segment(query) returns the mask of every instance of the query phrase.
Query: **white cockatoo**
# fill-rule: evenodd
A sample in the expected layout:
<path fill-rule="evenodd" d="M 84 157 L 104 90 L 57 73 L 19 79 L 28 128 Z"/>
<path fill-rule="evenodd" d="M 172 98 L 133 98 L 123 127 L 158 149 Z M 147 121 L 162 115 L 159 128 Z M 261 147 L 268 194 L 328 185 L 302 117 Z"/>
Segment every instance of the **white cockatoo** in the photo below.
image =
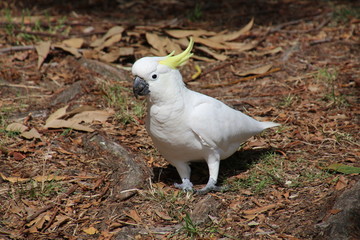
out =
<path fill-rule="evenodd" d="M 204 193 L 214 190 L 220 190 L 217 184 L 220 160 L 225 159 L 232 155 L 244 141 L 268 128 L 280 125 L 273 122 L 260 122 L 226 105 L 220 101 L 205 95 L 188 89 L 182 80 L 182 76 L 177 68 L 183 64 L 192 56 L 191 51 L 194 43 L 190 38 L 190 43 L 185 51 L 173 57 L 173 53 L 164 57 L 144 57 L 136 61 L 132 67 L 132 73 L 135 77 L 133 88 L 135 96 L 147 96 L 147 107 L 146 128 L 155 146 L 168 162 L 175 166 L 182 180 L 181 184 L 175 183 L 175 186 L 186 191 L 191 191 L 193 186 L 190 180 L 191 169 L 189 165 L 190 161 L 206 160 L 209 171 L 209 179 L 205 187 L 197 192 Z"/>

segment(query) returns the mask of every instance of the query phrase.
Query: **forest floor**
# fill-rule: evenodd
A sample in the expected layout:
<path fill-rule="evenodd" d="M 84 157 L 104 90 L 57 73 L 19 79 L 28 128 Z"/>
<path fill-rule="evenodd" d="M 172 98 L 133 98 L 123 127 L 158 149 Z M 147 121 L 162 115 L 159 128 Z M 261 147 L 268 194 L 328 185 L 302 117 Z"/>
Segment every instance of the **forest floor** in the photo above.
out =
<path fill-rule="evenodd" d="M 322 239 L 322 230 L 317 225 L 338 212 L 332 205 L 337 196 L 354 185 L 359 180 L 360 152 L 359 118 L 360 112 L 360 5 L 354 1 L 157 1 L 150 4 L 146 1 L 84 1 L 34 1 L 31 6 L 24 1 L 1 1 L 0 8 L 0 239 L 280 239 Z M 229 185 L 228 191 L 201 195 L 179 191 L 172 183 L 180 181 L 175 168 L 169 165 L 154 148 L 144 126 L 146 103 L 145 98 L 136 99 L 132 93 L 131 67 L 135 60 L 144 56 L 165 55 L 185 48 L 189 37 L 195 40 L 194 57 L 180 69 L 188 88 L 211 96 L 259 120 L 279 122 L 281 127 L 268 130 L 244 143 L 237 153 L 222 162 L 219 176 L 221 185 Z M 127 149 L 144 174 L 129 183 L 134 189 L 120 188 L 114 176 L 121 177 L 124 172 L 116 174 L 110 163 L 103 163 L 106 156 L 90 146 L 88 139 L 97 134 Z M 192 165 L 192 180 L 198 190 L 206 184 L 208 176 L 206 163 L 196 163 Z M 119 160 L 115 157 L 110 159 L 115 163 Z"/>

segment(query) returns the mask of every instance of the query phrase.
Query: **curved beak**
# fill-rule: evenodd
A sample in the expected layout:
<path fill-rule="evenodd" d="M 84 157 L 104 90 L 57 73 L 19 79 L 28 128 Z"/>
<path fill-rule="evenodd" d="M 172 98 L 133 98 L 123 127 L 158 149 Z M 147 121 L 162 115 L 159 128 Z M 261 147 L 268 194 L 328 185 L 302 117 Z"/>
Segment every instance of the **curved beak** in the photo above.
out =
<path fill-rule="evenodd" d="M 140 95 L 140 96 L 144 96 L 150 93 L 149 86 L 149 84 L 143 79 L 137 76 L 136 76 L 134 80 L 133 88 L 133 92 L 136 98 Z"/>

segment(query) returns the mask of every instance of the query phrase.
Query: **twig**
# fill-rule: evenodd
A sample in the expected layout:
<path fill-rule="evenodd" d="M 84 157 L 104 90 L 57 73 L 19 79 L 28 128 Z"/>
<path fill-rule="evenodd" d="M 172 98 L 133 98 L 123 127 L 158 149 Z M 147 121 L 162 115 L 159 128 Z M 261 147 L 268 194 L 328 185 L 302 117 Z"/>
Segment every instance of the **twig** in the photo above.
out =
<path fill-rule="evenodd" d="M 75 185 L 71 187 L 67 192 L 60 195 L 57 201 L 52 203 L 45 207 L 39 210 L 30 216 L 26 218 L 26 222 L 29 222 L 33 220 L 37 217 L 42 213 L 47 211 L 55 206 L 56 206 L 57 202 L 58 202 L 63 198 L 73 193 L 78 187 L 78 185 Z"/>
<path fill-rule="evenodd" d="M 29 86 L 21 84 L 14 84 L 4 83 L 0 83 L 0 86 L 14 87 L 21 88 L 37 89 L 44 89 L 41 87 L 33 86 Z"/>
<path fill-rule="evenodd" d="M 56 209 L 52 215 L 49 221 L 45 227 L 41 230 L 43 232 L 51 226 L 55 219 L 59 211 L 59 210 L 57 207 Z"/>
<path fill-rule="evenodd" d="M 1 49 L 0 50 L 0 54 L 3 54 L 8 52 L 17 51 L 32 50 L 36 49 L 34 45 L 27 45 L 25 46 L 14 46 Z"/>
<path fill-rule="evenodd" d="M 227 86 L 236 84 L 240 82 L 249 80 L 265 76 L 270 74 L 282 70 L 279 68 L 274 68 L 265 73 L 261 74 L 259 74 L 243 78 L 233 81 L 225 83 L 215 84 L 211 84 L 203 86 L 200 87 L 204 88 L 213 88 Z"/>
<path fill-rule="evenodd" d="M 56 34 L 44 32 L 24 31 L 26 30 L 14 30 L 13 32 L 16 34 L 22 33 L 25 34 L 41 36 L 46 37 L 52 37 L 61 39 L 65 39 L 69 37 L 67 36 L 65 36 L 60 34 Z"/>

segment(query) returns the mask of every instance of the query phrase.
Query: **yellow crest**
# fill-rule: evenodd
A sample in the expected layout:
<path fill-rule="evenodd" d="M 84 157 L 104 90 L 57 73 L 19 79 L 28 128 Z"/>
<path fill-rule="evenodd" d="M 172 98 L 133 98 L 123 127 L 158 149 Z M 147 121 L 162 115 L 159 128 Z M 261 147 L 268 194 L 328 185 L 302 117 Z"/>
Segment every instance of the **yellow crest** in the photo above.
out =
<path fill-rule="evenodd" d="M 191 38 L 190 37 L 190 42 L 187 48 L 181 53 L 177 55 L 173 56 L 171 56 L 175 53 L 173 52 L 166 57 L 167 58 L 158 62 L 161 64 L 166 65 L 170 67 L 171 68 L 175 69 L 179 66 L 182 66 L 193 54 L 194 53 L 190 53 L 193 47 L 194 43 L 193 39 Z"/>

